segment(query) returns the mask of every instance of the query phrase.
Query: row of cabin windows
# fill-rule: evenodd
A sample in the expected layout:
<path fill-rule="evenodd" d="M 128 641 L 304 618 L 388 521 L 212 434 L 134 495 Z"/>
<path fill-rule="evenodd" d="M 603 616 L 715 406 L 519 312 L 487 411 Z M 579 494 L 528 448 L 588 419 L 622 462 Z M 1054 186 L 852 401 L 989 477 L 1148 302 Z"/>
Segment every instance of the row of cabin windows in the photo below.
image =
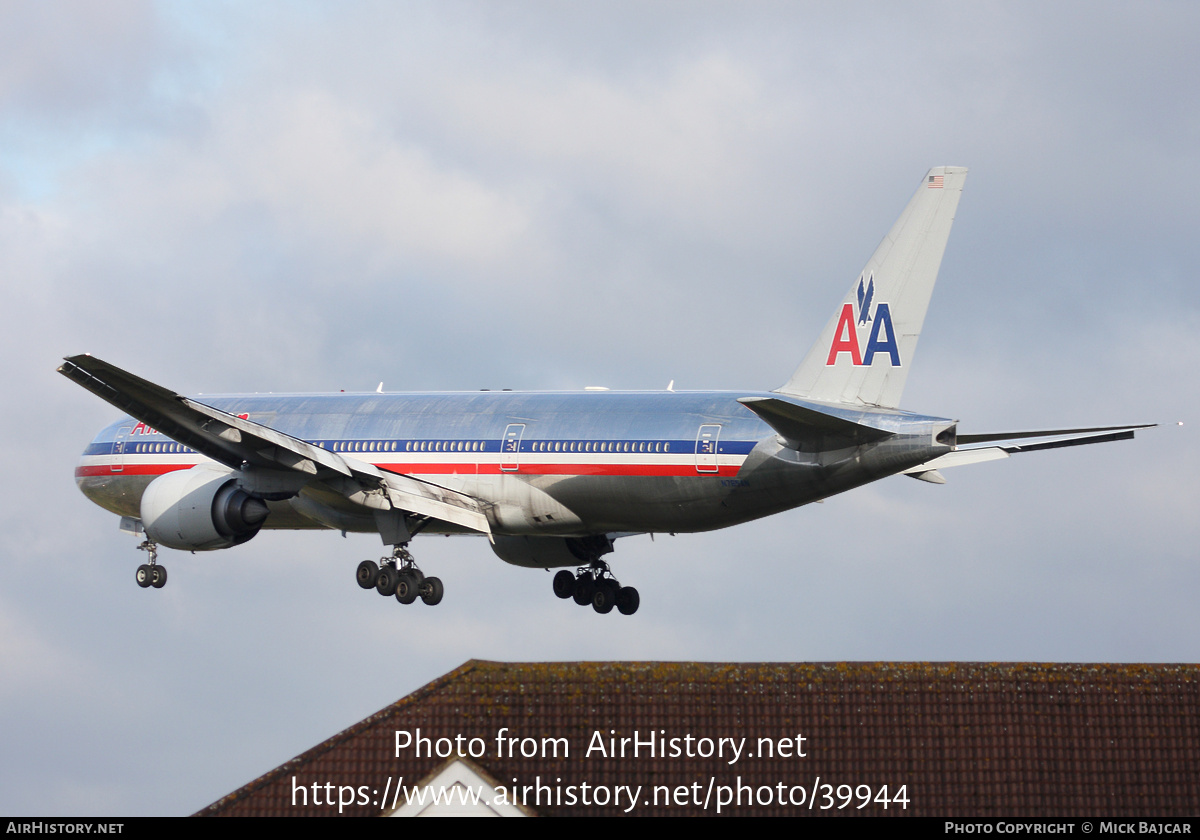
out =
<path fill-rule="evenodd" d="M 532 452 L 670 452 L 670 442 L 641 442 L 542 441 L 526 443 Z M 405 451 L 416 451 L 477 452 L 486 450 L 486 441 L 408 441 L 405 445 Z M 336 451 L 371 452 L 398 451 L 398 441 L 327 441 L 324 447 Z M 140 454 L 157 453 L 192 453 L 191 449 L 179 443 L 135 443 L 135 452 Z"/>
<path fill-rule="evenodd" d="M 644 452 L 670 452 L 670 442 L 629 441 L 621 442 L 561 441 L 553 442 L 532 442 L 530 451 L 537 452 Z"/>
<path fill-rule="evenodd" d="M 134 452 L 139 454 L 158 453 L 190 453 L 194 451 L 181 444 L 171 442 L 169 443 L 139 443 L 134 445 Z"/>
<path fill-rule="evenodd" d="M 527 451 L 538 452 L 670 452 L 670 442 L 627 441 L 622 442 L 579 441 L 526 442 Z M 406 441 L 404 451 L 412 452 L 474 452 L 485 451 L 487 446 L 485 441 Z M 396 451 L 398 447 L 397 441 L 362 441 L 348 442 L 336 441 L 332 443 L 332 451 L 374 452 L 379 451 Z"/>
<path fill-rule="evenodd" d="M 437 451 L 478 452 L 486 449 L 486 442 L 482 441 L 409 441 L 405 443 L 404 451 Z M 398 441 L 360 441 L 350 442 L 336 441 L 325 447 L 337 451 L 371 452 L 384 451 L 398 451 Z"/>
<path fill-rule="evenodd" d="M 333 451 L 350 451 L 359 452 L 366 451 L 370 452 L 381 451 L 397 451 L 397 441 L 335 441 L 323 443 L 323 448 L 327 448 Z"/>

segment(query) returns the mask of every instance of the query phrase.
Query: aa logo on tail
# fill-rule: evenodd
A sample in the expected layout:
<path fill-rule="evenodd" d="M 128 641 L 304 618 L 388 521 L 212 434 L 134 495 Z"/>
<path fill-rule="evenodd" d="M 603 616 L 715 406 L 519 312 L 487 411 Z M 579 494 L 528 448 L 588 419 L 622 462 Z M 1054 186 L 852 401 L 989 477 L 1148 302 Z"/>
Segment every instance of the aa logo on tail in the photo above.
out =
<path fill-rule="evenodd" d="M 832 366 L 837 363 L 839 354 L 848 353 L 854 366 L 870 366 L 877 354 L 887 354 L 892 366 L 901 366 L 900 355 L 888 303 L 879 303 L 872 308 L 875 290 L 872 275 L 865 279 L 861 277 L 857 288 L 858 313 L 856 318 L 853 303 L 843 303 L 825 366 Z M 869 332 L 865 345 L 865 353 L 860 349 L 863 345 L 858 329 L 869 326 Z"/>

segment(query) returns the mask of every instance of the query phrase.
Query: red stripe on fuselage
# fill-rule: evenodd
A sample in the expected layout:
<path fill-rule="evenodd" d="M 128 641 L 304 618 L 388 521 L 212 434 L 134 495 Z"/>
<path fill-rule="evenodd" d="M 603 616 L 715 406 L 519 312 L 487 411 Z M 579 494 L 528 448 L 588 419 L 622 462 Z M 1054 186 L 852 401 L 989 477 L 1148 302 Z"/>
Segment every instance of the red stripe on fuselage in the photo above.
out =
<path fill-rule="evenodd" d="M 515 469 L 502 469 L 499 463 L 470 464 L 466 463 L 400 463 L 396 464 L 380 463 L 376 467 L 395 473 L 409 475 L 466 475 L 483 474 L 599 476 L 676 476 L 681 477 L 736 476 L 741 465 L 720 465 L 716 471 L 698 472 L 693 464 L 523 464 Z M 127 464 L 121 469 L 114 472 L 108 464 L 81 465 L 75 468 L 75 478 L 98 476 L 145 475 L 159 475 L 194 467 L 195 463 L 175 464 Z"/>

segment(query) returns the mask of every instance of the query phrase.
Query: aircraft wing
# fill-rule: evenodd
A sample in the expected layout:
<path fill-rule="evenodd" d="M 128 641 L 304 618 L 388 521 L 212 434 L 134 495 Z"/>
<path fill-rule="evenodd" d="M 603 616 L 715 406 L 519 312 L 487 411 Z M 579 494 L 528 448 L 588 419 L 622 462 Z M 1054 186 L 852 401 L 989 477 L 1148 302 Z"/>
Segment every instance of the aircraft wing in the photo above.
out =
<path fill-rule="evenodd" d="M 958 448 L 951 452 L 905 471 L 904 474 L 934 483 L 945 483 L 937 469 L 1006 458 L 1011 454 L 1123 440 L 1133 439 L 1135 431 L 1155 426 L 1158 424 L 1133 424 L 1135 425 L 1067 429 L 957 435 Z M 1000 446 L 972 446 L 968 444 L 1001 442 Z M 1013 440 L 1043 439 L 1032 443 L 1007 443 Z"/>
<path fill-rule="evenodd" d="M 287 470 L 307 474 L 338 490 L 353 502 L 378 510 L 398 510 L 439 519 L 487 534 L 491 530 L 480 499 L 412 477 L 381 470 L 367 462 L 323 449 L 261 424 L 228 413 L 183 396 L 88 355 L 68 357 L 58 371 L 106 401 L 140 421 L 205 456 L 236 470 L 247 466 L 270 470 Z"/>

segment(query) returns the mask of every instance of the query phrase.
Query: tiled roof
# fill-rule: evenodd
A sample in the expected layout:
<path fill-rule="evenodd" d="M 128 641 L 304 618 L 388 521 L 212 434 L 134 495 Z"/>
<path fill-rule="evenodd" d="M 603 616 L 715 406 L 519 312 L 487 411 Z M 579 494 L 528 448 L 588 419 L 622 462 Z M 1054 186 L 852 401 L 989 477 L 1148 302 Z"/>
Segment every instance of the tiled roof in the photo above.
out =
<path fill-rule="evenodd" d="M 367 816 L 391 811 L 391 802 L 378 805 L 385 789 L 415 784 L 445 762 L 445 756 L 416 757 L 413 748 L 396 757 L 396 732 L 420 729 L 424 738 L 479 738 L 487 753 L 472 758 L 483 769 L 506 784 L 533 785 L 538 777 L 549 789 L 541 803 L 525 802 L 539 813 L 574 816 L 622 813 L 629 805 L 579 803 L 580 785 L 643 787 L 635 815 L 678 815 L 716 812 L 716 790 L 772 788 L 771 805 L 727 805 L 721 813 L 1010 817 L 1178 816 L 1200 812 L 1200 665 L 1026 664 L 1026 663 L 501 663 L 472 660 L 200 811 L 201 815 L 335 815 L 338 786 L 373 791 L 342 813 Z M 597 737 L 677 738 L 680 751 L 745 737 L 741 755 L 625 757 L 586 753 Z M 566 758 L 497 755 L 497 731 L 508 727 L 508 737 L 566 738 Z M 908 808 L 874 802 L 859 811 L 855 797 L 841 810 L 837 786 L 868 786 L 873 797 L 886 785 L 891 798 L 903 786 Z M 332 784 L 335 805 L 292 805 L 295 787 Z M 796 752 L 798 734 L 806 757 L 765 755 L 770 740 Z M 574 785 L 576 804 L 554 802 Z"/>

